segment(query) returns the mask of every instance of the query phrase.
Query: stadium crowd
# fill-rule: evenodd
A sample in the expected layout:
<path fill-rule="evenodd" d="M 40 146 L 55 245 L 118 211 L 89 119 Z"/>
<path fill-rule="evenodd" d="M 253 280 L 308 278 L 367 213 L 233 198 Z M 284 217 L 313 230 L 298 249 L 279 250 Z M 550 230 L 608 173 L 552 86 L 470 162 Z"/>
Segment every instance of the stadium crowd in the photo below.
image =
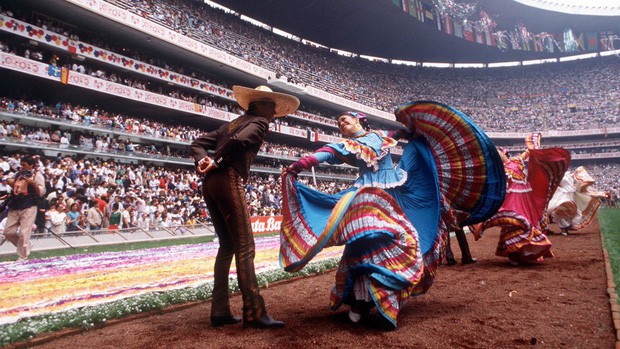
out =
<path fill-rule="evenodd" d="M 72 125 L 79 125 L 87 127 L 98 127 L 105 131 L 113 130 L 128 134 L 159 138 L 163 140 L 188 143 L 205 131 L 192 126 L 168 124 L 141 117 L 131 117 L 115 113 L 111 113 L 101 109 L 91 109 L 83 106 L 60 102 L 53 106 L 40 102 L 17 100 L 5 97 L 0 97 L 0 109 L 7 112 L 39 117 L 47 119 L 65 121 Z M 79 145 L 89 149 L 106 150 L 139 151 L 162 155 L 187 157 L 185 153 L 174 153 L 167 146 L 165 152 L 151 143 L 147 149 L 141 144 L 134 144 L 129 141 L 106 135 L 97 135 L 92 132 L 86 132 L 74 131 L 62 130 L 53 127 L 48 129 L 40 127 L 35 128 L 22 125 L 13 121 L 0 121 L 0 136 L 8 137 L 13 136 L 17 138 L 37 141 Z M 285 155 L 298 157 L 312 150 L 295 146 L 266 142 L 263 146 L 263 152 L 275 155 Z"/>
<path fill-rule="evenodd" d="M 154 83 L 143 81 L 132 76 L 120 78 L 118 72 L 110 73 L 100 68 L 95 69 L 90 66 L 86 68 L 82 65 L 78 66 L 74 63 L 68 65 L 73 70 L 81 71 L 83 68 L 85 73 L 101 79 L 125 85 L 134 88 L 165 95 L 173 98 L 200 104 L 204 106 L 238 114 L 242 112 L 240 108 L 230 101 L 210 96 L 200 95 L 194 91 L 187 92 L 179 88 L 171 87 L 162 82 Z M 44 115 L 54 118 L 62 117 L 76 121 L 83 121 L 88 124 L 87 118 L 98 118 L 98 110 L 91 110 L 86 107 L 69 103 L 57 104 L 54 112 L 39 103 L 15 105 L 9 101 L 7 107 L 11 110 L 17 110 L 27 112 L 35 112 L 40 115 Z M 286 126 L 293 125 L 298 128 L 335 136 L 339 135 L 334 125 L 328 126 L 322 117 L 321 123 L 312 122 L 312 117 L 317 115 L 306 113 L 299 114 L 306 114 L 304 118 L 289 116 L 275 120 L 275 123 Z M 118 118 L 129 118 L 109 113 L 102 117 L 106 126 L 119 127 L 126 131 L 144 133 L 150 131 L 150 124 L 156 122 L 149 120 L 147 125 L 141 128 L 134 128 L 126 122 L 119 121 Z M 16 54 L 20 53 L 26 57 L 29 48 L 13 49 L 8 45 L 1 45 L 0 50 Z M 175 132 L 176 136 L 182 137 L 181 140 L 188 140 L 197 135 L 190 132 Z M 58 64 L 63 59 L 57 55 L 52 55 L 54 64 Z M 46 56 L 51 56 L 52 52 L 46 52 Z M 69 61 L 74 59 L 67 57 Z M 154 134 L 152 136 L 164 136 Z"/>
<path fill-rule="evenodd" d="M 106 160 L 99 158 L 89 159 L 59 155 L 55 157 L 37 156 L 38 164 L 36 168 L 45 176 L 46 194 L 38 204 L 41 211 L 36 223 L 39 234 L 49 234 L 48 229 L 54 228 L 53 232 L 62 233 L 69 231 L 109 229 L 111 216 L 116 212 L 120 213 L 122 219 L 116 225 L 118 229 L 141 228 L 147 230 L 157 228 L 196 224 L 209 221 L 205 205 L 200 193 L 201 179 L 194 169 L 180 168 L 172 169 L 168 166 L 159 166 L 144 164 L 118 163 L 110 159 Z M 281 191 L 278 174 L 264 175 L 255 173 L 245 184 L 246 201 L 252 216 L 280 215 Z M 20 171 L 20 160 L 25 153 L 16 152 L 9 156 L 0 156 L 0 196 L 11 192 L 11 188 L 6 181 Z M 347 186 L 341 181 L 317 181 L 316 185 L 308 178 L 299 178 L 307 184 L 332 193 L 343 189 Z M 92 215 L 89 221 L 89 211 L 94 206 L 102 216 Z M 64 214 L 65 218 L 52 225 L 52 217 Z"/>
<path fill-rule="evenodd" d="M 13 121 L 0 121 L 0 137 L 8 137 L 25 141 L 47 144 L 59 144 L 61 148 L 71 145 L 79 146 L 82 150 L 93 150 L 97 152 L 115 151 L 119 154 L 129 155 L 134 154 L 148 154 L 162 156 L 187 158 L 187 150 L 185 146 L 204 131 L 195 127 L 184 125 L 176 125 L 156 121 L 141 117 L 131 117 L 115 113 L 111 113 L 99 108 L 92 110 L 84 106 L 61 102 L 49 106 L 42 102 L 19 100 L 3 97 L 0 101 L 0 109 L 8 112 L 67 122 L 67 126 L 80 125 L 92 130 L 87 132 L 82 129 L 74 130 L 61 130 L 58 126 L 44 127 L 32 127 Z M 297 158 L 312 152 L 313 149 L 296 145 L 273 142 L 265 142 L 261 149 L 261 154 L 279 158 L 284 155 L 290 158 Z M 595 142 L 575 143 L 565 146 L 576 154 L 608 153 L 620 151 L 620 142 Z M 137 135 L 166 141 L 183 143 L 142 144 L 126 139 L 125 134 Z M 100 132 L 114 130 L 122 133 L 118 135 Z M 506 148 L 510 151 L 520 150 L 520 145 Z M 99 133 L 92 131 L 93 127 L 99 128 Z"/>
<path fill-rule="evenodd" d="M 114 2 L 144 16 L 220 48 L 234 55 L 275 71 L 286 69 L 282 73 L 310 74 L 313 78 L 296 77 L 300 84 L 316 86 L 337 95 L 388 111 L 410 100 L 438 100 L 464 111 L 486 130 L 503 132 L 514 131 L 565 130 L 614 127 L 618 125 L 620 86 L 618 79 L 618 67 L 615 57 L 576 62 L 496 69 L 443 69 L 403 66 L 343 57 L 268 33 L 234 16 L 190 0 L 171 3 L 156 1 L 123 0 Z M 177 98 L 194 101 L 225 110 L 239 112 L 234 105 L 163 85 L 153 89 Z M 72 69 L 89 71 L 98 76 L 139 88 L 149 88 L 150 83 L 140 79 L 123 77 L 123 72 L 107 73 L 104 69 L 84 67 L 82 62 L 62 62 Z M 186 71 L 161 61 L 156 61 L 163 67 Z M 117 51 L 131 54 L 131 49 L 113 48 Z M 218 81 L 205 75 L 205 81 Z M 204 74 L 191 72 L 192 76 L 203 76 Z M 231 83 L 221 82 L 226 89 Z M 23 55 L 30 49 L 22 47 Z"/>
<path fill-rule="evenodd" d="M 337 95 L 389 112 L 409 100 L 438 100 L 456 107 L 472 116 L 484 128 L 491 131 L 535 131 L 553 129 L 566 130 L 618 126 L 620 110 L 620 75 L 616 56 L 589 61 L 494 69 L 437 69 L 394 65 L 341 56 L 272 34 L 234 16 L 192 0 L 174 2 L 134 0 L 112 0 L 111 1 L 177 31 L 204 41 L 240 58 L 275 71 L 295 83 L 315 86 Z"/>

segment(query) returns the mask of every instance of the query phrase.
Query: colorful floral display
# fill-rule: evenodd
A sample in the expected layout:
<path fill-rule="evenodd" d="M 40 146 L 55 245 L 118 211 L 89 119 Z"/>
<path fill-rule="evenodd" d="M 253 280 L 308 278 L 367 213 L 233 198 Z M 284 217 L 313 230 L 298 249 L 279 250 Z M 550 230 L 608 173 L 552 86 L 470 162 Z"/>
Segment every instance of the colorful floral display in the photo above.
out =
<path fill-rule="evenodd" d="M 119 300 L 155 292 L 163 292 L 188 288 L 196 288 L 203 284 L 212 282 L 214 262 L 218 246 L 216 242 L 207 244 L 183 245 L 141 250 L 78 255 L 35 260 L 20 263 L 12 262 L 0 263 L 0 321 L 0 325 L 10 324 L 22 319 L 52 313 L 64 312 L 75 309 L 113 302 Z M 255 263 L 257 274 L 280 269 L 278 262 L 279 236 L 256 238 L 256 256 Z M 340 249 L 333 249 L 318 256 L 323 260 L 338 257 L 341 253 Z M 231 278 L 236 279 L 233 268 Z"/>

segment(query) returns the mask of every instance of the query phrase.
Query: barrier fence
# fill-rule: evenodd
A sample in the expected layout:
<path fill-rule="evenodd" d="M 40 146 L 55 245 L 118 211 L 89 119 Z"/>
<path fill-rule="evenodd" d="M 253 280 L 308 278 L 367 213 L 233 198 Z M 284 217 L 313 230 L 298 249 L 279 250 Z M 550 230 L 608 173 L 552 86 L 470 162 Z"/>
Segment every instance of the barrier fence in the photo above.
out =
<path fill-rule="evenodd" d="M 201 237 L 216 237 L 213 225 L 209 222 L 198 222 L 191 225 L 176 225 L 146 229 L 137 227 L 112 230 L 105 229 L 93 230 L 79 228 L 73 231 L 69 231 L 59 234 L 54 234 L 49 231 L 31 233 L 32 252 L 60 249 L 106 245 L 114 245 L 128 243 L 183 239 Z M 253 231 L 256 236 L 274 234 L 279 232 L 282 218 L 281 216 L 256 216 L 250 218 Z M 0 256 L 15 254 L 17 248 L 7 241 L 0 246 Z"/>

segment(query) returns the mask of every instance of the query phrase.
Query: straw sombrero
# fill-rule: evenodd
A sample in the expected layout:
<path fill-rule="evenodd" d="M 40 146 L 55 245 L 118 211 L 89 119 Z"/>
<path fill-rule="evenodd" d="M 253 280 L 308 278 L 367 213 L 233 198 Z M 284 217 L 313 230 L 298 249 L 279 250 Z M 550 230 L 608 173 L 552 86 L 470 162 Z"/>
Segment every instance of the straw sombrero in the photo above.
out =
<path fill-rule="evenodd" d="M 236 85 L 232 88 L 235 93 L 235 98 L 240 106 L 246 111 L 251 103 L 256 101 L 267 100 L 272 101 L 276 103 L 276 110 L 275 117 L 283 117 L 296 111 L 300 104 L 300 101 L 297 97 L 283 93 L 273 92 L 269 87 L 261 85 L 253 89 Z"/>

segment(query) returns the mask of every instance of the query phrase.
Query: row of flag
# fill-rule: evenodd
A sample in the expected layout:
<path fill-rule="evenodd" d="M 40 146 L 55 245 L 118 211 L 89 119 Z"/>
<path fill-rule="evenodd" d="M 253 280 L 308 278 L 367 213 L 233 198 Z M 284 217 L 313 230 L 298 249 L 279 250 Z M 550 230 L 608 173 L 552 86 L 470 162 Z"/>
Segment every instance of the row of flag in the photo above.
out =
<path fill-rule="evenodd" d="M 528 32 L 523 25 L 515 24 L 514 29 L 493 32 L 493 28 L 477 26 L 475 22 L 468 22 L 446 15 L 441 15 L 434 5 L 425 2 L 421 0 L 392 0 L 393 4 L 423 23 L 433 26 L 438 30 L 450 35 L 481 44 L 497 47 L 503 50 L 517 50 L 541 52 L 569 52 L 614 50 L 620 48 L 620 41 L 617 33 L 610 31 L 574 33 L 569 29 L 561 33 L 536 33 Z"/>

